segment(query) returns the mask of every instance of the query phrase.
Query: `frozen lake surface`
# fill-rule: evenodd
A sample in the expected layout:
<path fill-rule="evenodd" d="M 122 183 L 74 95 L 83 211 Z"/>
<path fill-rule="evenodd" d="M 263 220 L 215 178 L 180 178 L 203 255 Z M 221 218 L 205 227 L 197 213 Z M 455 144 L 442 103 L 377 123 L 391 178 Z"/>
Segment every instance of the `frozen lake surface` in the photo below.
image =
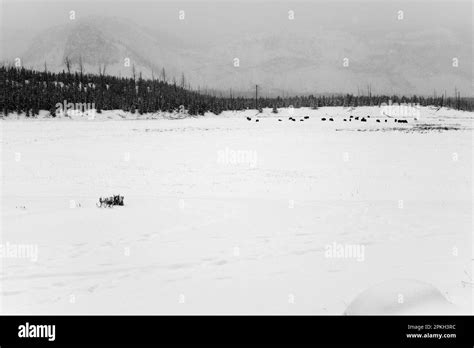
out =
<path fill-rule="evenodd" d="M 257 124 L 251 111 L 196 118 L 176 119 L 150 115 L 137 118 L 107 111 L 93 119 L 11 119 L 0 121 L 2 156 L 1 244 L 5 246 L 36 245 L 38 257 L 3 256 L 0 277 L 1 313 L 74 314 L 342 314 L 357 295 L 379 283 L 405 284 L 407 278 L 434 286 L 452 305 L 452 313 L 472 313 L 472 217 L 473 113 L 443 109 L 422 108 L 418 120 L 408 119 L 408 124 L 398 124 L 391 118 L 381 117 L 378 107 L 361 107 L 354 110 L 339 108 L 295 109 L 296 123 L 288 120 L 288 109 L 275 115 L 266 110 Z M 125 196 L 124 207 L 96 208 L 97 198 L 117 194 Z M 402 312 L 408 312 L 396 292 L 388 291 L 386 301 L 400 303 Z M 371 116 L 367 122 L 347 121 L 350 116 Z M 423 313 L 437 310 L 435 303 L 420 309 Z M 320 119 L 334 117 L 333 123 Z M 407 290 L 406 296 L 418 296 Z"/>

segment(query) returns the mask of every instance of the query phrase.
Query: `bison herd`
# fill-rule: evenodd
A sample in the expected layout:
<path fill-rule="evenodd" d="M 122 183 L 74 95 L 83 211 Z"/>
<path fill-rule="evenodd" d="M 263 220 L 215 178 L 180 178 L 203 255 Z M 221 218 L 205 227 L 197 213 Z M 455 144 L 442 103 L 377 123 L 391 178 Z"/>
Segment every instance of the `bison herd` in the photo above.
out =
<path fill-rule="evenodd" d="M 343 122 L 350 122 L 354 121 L 367 122 L 371 118 L 370 114 L 365 117 L 353 116 L 352 115 L 348 118 L 343 118 Z M 404 119 L 399 119 L 393 118 L 394 123 L 408 123 L 408 120 Z M 388 119 L 383 119 L 376 118 L 376 123 L 381 123 L 382 121 L 386 123 L 388 122 Z M 321 121 L 325 121 L 328 119 L 322 116 Z M 334 121 L 334 119 L 329 117 L 329 121 Z"/>
<path fill-rule="evenodd" d="M 302 122 L 303 121 L 306 119 L 309 119 L 309 116 L 303 116 L 298 120 Z M 291 116 L 287 119 L 294 122 L 296 122 L 296 118 Z M 247 115 L 246 119 L 249 121 L 252 121 L 252 117 L 248 117 Z M 259 118 L 255 118 L 255 122 L 259 122 L 260 120 Z M 282 118 L 278 118 L 278 122 L 282 122 L 283 120 Z"/>
<path fill-rule="evenodd" d="M 372 117 L 369 115 L 365 116 L 367 117 L 352 116 L 352 115 L 348 118 L 343 118 L 343 122 L 351 122 L 353 121 L 368 122 L 368 119 Z M 401 119 L 391 118 L 392 119 L 394 123 L 403 123 L 407 124 L 409 120 L 405 119 Z M 334 118 L 330 117 L 327 118 L 322 116 L 321 121 L 325 121 L 334 122 Z M 384 118 L 386 119 L 381 119 L 377 118 L 374 120 L 378 123 L 384 122 L 387 123 L 390 119 Z M 302 122 L 305 120 L 311 118 L 308 116 L 303 116 L 299 118 L 299 121 Z M 288 119 L 289 121 L 296 122 L 298 118 L 291 116 Z M 252 117 L 246 117 L 247 121 L 252 121 Z M 278 118 L 278 122 L 282 122 L 283 120 L 282 118 Z M 255 118 L 255 122 L 259 122 L 259 118 Z"/>

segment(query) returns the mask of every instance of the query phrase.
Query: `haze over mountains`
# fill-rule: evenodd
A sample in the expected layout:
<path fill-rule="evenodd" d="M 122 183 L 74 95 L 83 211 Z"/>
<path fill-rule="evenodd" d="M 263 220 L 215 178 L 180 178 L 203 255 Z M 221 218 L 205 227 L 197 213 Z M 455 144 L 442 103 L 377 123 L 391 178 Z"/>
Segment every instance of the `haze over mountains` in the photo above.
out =
<path fill-rule="evenodd" d="M 39 32 L 31 39 L 19 44 L 22 33 L 2 29 L 4 52 L 1 58 L 10 62 L 14 57 L 21 57 L 23 66 L 43 70 L 45 62 L 49 70 L 58 71 L 65 70 L 64 58 L 70 57 L 74 70 L 78 70 L 78 63 L 81 58 L 86 72 L 99 73 L 99 66 L 106 67 L 106 73 L 123 76 L 132 76 L 133 64 L 137 75 L 141 72 L 144 77 L 159 77 L 163 67 L 170 82 L 174 77 L 179 85 L 183 73 L 187 84 L 195 88 L 207 88 L 221 91 L 227 95 L 231 88 L 234 93 L 253 93 L 254 84 L 260 85 L 262 93 L 270 96 L 291 94 L 344 93 L 367 93 L 367 85 L 371 85 L 372 93 L 403 94 L 432 94 L 435 89 L 439 95 L 446 90 L 449 96 L 456 88 L 467 94 L 471 87 L 472 42 L 467 42 L 470 35 L 460 35 L 454 30 L 443 25 L 421 29 L 398 31 L 390 29 L 385 32 L 368 31 L 356 33 L 342 27 L 329 27 L 316 23 L 305 30 L 294 30 L 286 25 L 270 27 L 266 29 L 200 42 L 186 37 L 123 18 L 99 16 L 93 15 L 50 27 Z M 455 56 L 459 62 L 459 67 L 452 67 L 452 60 Z M 234 66 L 236 57 L 239 61 L 239 67 Z M 126 58 L 130 58 L 130 66 L 126 66 Z M 349 66 L 343 65 L 345 57 Z"/>

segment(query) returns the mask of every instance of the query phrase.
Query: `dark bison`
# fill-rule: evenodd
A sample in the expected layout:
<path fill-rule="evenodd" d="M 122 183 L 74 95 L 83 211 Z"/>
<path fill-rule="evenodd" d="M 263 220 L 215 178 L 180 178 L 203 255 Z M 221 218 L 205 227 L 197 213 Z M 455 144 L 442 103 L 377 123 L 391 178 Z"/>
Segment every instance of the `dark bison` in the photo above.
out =
<path fill-rule="evenodd" d="M 113 195 L 115 196 L 107 197 L 101 197 L 100 196 L 99 201 L 97 204 L 98 207 L 111 207 L 115 205 L 122 206 L 124 205 L 124 196 L 118 195 Z"/>

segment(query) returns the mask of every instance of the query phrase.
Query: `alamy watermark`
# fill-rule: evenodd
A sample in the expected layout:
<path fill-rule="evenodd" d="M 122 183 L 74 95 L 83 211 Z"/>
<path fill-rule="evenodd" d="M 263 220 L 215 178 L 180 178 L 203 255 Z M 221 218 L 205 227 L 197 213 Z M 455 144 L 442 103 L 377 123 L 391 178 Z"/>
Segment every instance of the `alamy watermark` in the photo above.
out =
<path fill-rule="evenodd" d="M 252 150 L 232 150 L 227 147 L 223 150 L 218 151 L 217 156 L 217 161 L 219 164 L 232 165 L 245 165 L 254 168 L 257 166 L 258 160 L 257 152 Z"/>
<path fill-rule="evenodd" d="M 403 103 L 399 104 L 397 103 L 393 103 L 390 99 L 388 103 L 381 103 L 380 114 L 381 116 L 402 117 L 409 117 L 420 118 L 420 103 Z"/>
<path fill-rule="evenodd" d="M 90 119 L 94 119 L 96 115 L 95 103 L 77 103 L 67 102 L 67 100 L 64 100 L 63 103 L 58 102 L 55 106 L 57 115 L 66 116 L 86 116 Z"/>
<path fill-rule="evenodd" d="M 0 258 L 21 258 L 28 259 L 33 262 L 36 262 L 38 259 L 38 246 L 35 244 L 16 244 L 7 242 L 4 244 L 0 244 Z"/>
<path fill-rule="evenodd" d="M 334 242 L 331 244 L 327 244 L 325 247 L 325 258 L 341 258 L 348 259 L 352 258 L 357 260 L 357 261 L 361 262 L 365 260 L 365 246 L 360 244 L 341 244 Z"/>
<path fill-rule="evenodd" d="M 49 341 L 55 341 L 55 334 L 56 330 L 55 329 L 55 325 L 43 325 L 31 324 L 28 322 L 18 327 L 18 338 L 45 338 Z"/>

